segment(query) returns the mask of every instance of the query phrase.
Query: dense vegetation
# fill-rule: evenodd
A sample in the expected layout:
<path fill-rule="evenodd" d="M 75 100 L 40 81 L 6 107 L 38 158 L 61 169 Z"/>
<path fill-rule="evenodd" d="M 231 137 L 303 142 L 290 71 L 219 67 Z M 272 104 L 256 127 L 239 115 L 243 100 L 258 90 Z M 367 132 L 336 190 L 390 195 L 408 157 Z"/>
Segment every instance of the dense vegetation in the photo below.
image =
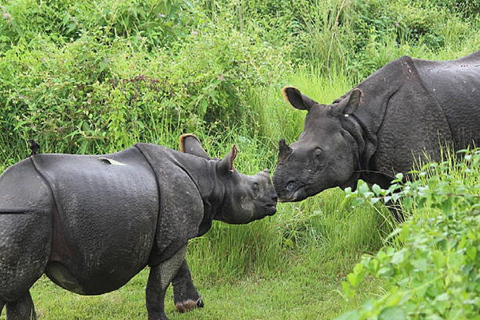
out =
<path fill-rule="evenodd" d="M 282 85 L 293 84 L 320 102 L 331 102 L 379 67 L 403 54 L 428 59 L 454 59 L 480 49 L 479 1 L 443 0 L 301 0 L 297 1 L 257 0 L 204 0 L 66 1 L 4 0 L 0 10 L 0 171 L 28 155 L 27 140 L 33 138 L 41 142 L 41 152 L 106 153 L 116 151 L 140 141 L 156 143 L 176 148 L 179 134 L 191 131 L 200 137 L 209 153 L 220 158 L 235 142 L 241 150 L 237 165 L 241 172 L 250 173 L 275 166 L 277 142 L 281 137 L 293 142 L 301 131 L 304 114 L 285 105 L 279 92 Z M 169 317 L 178 319 L 330 319 L 350 309 L 361 309 L 344 315 L 348 319 L 397 319 L 412 318 L 451 319 L 456 312 L 465 311 L 455 318 L 467 318 L 479 310 L 478 289 L 478 195 L 480 191 L 478 154 L 472 154 L 460 165 L 437 164 L 439 171 L 430 171 L 414 186 L 408 186 L 404 200 L 415 218 L 397 230 L 389 214 L 377 199 L 387 196 L 384 191 L 360 189 L 369 200 L 362 203 L 338 190 L 330 190 L 298 204 L 280 204 L 277 216 L 245 226 L 227 226 L 219 223 L 205 236 L 191 242 L 189 257 L 195 281 L 207 301 L 205 310 L 179 316 L 170 309 Z M 42 278 L 32 291 L 43 319 L 76 319 L 145 318 L 143 291 L 146 276 L 145 271 L 119 292 L 96 298 L 82 298 L 66 294 Z M 358 264 L 345 285 L 347 297 L 362 282 L 355 297 L 345 301 L 340 284 L 365 252 L 372 256 Z M 377 301 L 362 304 L 366 296 L 377 297 Z M 425 195 L 422 188 L 436 191 Z"/>
<path fill-rule="evenodd" d="M 378 301 L 368 300 L 359 312 L 350 312 L 337 319 L 355 320 L 375 318 L 384 319 L 478 319 L 480 312 L 480 238 L 479 234 L 480 210 L 480 149 L 472 152 L 466 150 L 461 161 L 451 157 L 439 163 L 429 163 L 415 173 L 417 180 L 403 184 L 393 184 L 388 191 L 375 188 L 370 193 L 364 186 L 356 193 L 373 202 L 388 197 L 401 201 L 406 211 L 413 212 L 413 216 L 390 235 L 390 239 L 394 240 L 392 244 L 381 249 L 374 257 L 366 256 L 355 267 L 353 273 L 348 276 L 348 282 L 344 283 L 345 292 L 351 296 L 367 275 L 385 279 L 387 291 Z M 403 175 L 399 174 L 397 183 L 402 180 Z"/>

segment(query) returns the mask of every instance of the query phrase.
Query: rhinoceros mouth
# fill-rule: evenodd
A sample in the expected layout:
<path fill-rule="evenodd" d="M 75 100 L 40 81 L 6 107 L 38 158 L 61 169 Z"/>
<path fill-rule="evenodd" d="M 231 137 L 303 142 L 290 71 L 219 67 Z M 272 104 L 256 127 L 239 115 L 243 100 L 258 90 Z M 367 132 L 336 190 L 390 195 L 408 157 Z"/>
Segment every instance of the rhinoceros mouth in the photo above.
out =
<path fill-rule="evenodd" d="M 275 204 L 268 204 L 270 205 L 266 205 L 265 208 L 266 215 L 271 216 L 275 214 L 277 210 Z"/>
<path fill-rule="evenodd" d="M 287 195 L 280 196 L 278 200 L 280 202 L 296 202 L 301 201 L 305 199 L 309 196 L 307 191 L 305 187 L 301 187 L 299 188 L 293 192 L 291 192 Z"/>

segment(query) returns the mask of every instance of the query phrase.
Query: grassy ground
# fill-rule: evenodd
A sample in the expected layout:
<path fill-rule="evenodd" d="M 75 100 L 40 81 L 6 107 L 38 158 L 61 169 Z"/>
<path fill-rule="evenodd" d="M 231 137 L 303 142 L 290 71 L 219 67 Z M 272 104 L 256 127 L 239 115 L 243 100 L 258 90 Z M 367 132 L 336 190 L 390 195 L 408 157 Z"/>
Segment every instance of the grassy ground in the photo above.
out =
<path fill-rule="evenodd" d="M 275 278 L 271 277 L 263 278 L 256 276 L 248 277 L 232 282 L 223 283 L 219 281 L 214 285 L 203 285 L 198 282 L 198 288 L 203 296 L 205 303 L 205 308 L 182 314 L 177 313 L 174 309 L 171 289 L 166 302 L 167 314 L 172 320 L 191 319 L 219 320 L 230 319 L 330 319 L 341 312 L 358 306 L 362 296 L 347 304 L 339 292 L 342 275 L 326 275 L 324 271 L 325 263 L 308 261 L 305 256 L 299 258 L 289 266 L 289 270 Z M 93 297 L 84 297 L 69 293 L 51 284 L 48 279 L 42 278 L 35 286 L 32 291 L 40 318 L 45 320 L 52 319 L 146 319 L 144 291 L 148 270 L 144 270 L 128 284 L 119 290 L 105 295 Z M 371 290 L 377 290 L 376 285 L 372 283 Z"/>

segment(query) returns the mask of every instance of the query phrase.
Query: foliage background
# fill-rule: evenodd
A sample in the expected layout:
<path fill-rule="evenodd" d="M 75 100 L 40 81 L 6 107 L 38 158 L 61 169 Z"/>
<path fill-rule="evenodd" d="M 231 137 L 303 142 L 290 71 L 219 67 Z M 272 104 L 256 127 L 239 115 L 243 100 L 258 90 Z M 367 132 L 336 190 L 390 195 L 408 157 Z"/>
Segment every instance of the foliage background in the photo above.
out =
<path fill-rule="evenodd" d="M 41 152 L 107 153 L 119 150 L 140 141 L 156 143 L 176 148 L 179 134 L 192 132 L 199 136 L 211 156 L 222 157 L 235 142 L 241 151 L 237 166 L 241 172 L 251 174 L 264 168 L 274 169 L 279 138 L 294 141 L 302 129 L 304 113 L 285 105 L 279 90 L 285 85 L 294 85 L 318 101 L 327 103 L 344 94 L 354 85 L 389 61 L 406 54 L 425 59 L 454 59 L 480 49 L 479 1 L 441 0 L 300 0 L 296 1 L 256 0 L 137 0 L 133 1 L 117 0 L 4 0 L 0 7 L 0 171 L 29 155 L 26 140 L 33 138 L 41 142 Z M 270 219 L 239 227 L 216 224 L 211 232 L 190 244 L 189 259 L 199 290 L 212 301 L 204 310 L 179 316 L 170 308 L 169 315 L 176 319 L 225 319 L 225 309 L 231 310 L 230 319 L 330 319 L 349 309 L 358 308 L 365 297 L 387 292 L 390 284 L 369 277 L 355 298 L 345 301 L 340 285 L 363 253 L 376 253 L 388 240 L 384 239 L 396 226 L 380 202 L 372 205 L 368 201 L 358 206 L 340 190 L 329 190 L 299 204 L 279 204 L 278 214 Z M 124 290 L 94 299 L 66 295 L 42 278 L 34 288 L 34 297 L 44 319 L 77 319 L 145 318 L 143 303 L 144 272 Z M 61 295 L 65 300 L 52 299 Z"/>

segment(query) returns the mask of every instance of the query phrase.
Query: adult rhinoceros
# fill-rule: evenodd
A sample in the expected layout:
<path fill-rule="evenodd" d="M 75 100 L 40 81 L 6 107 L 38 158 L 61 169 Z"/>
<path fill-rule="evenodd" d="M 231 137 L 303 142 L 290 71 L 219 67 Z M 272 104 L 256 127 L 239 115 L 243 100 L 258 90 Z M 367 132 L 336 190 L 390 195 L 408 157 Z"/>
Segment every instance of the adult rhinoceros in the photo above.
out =
<path fill-rule="evenodd" d="M 297 141 L 289 146 L 281 139 L 278 162 L 273 181 L 280 201 L 299 201 L 332 187 L 355 187 L 358 178 L 387 188 L 396 173 L 411 171 L 414 160 L 426 154 L 434 161 L 440 158 L 441 146 L 447 145 L 457 150 L 480 144 L 480 50 L 470 55 L 454 61 L 431 61 L 415 59 L 405 56 L 388 64 L 370 76 L 349 92 L 329 105 L 319 104 L 293 87 L 284 87 L 283 93 L 287 101 L 295 108 L 308 111 L 303 131 Z"/>
<path fill-rule="evenodd" d="M 213 219 L 235 224 L 242 224 L 274 214 L 276 210 L 276 196 L 267 172 L 262 172 L 252 176 L 243 175 L 234 170 L 233 163 L 237 152 L 235 146 L 223 160 L 210 160 L 194 136 L 188 135 L 181 138 L 184 153 L 153 144 L 138 144 L 121 152 L 105 155 L 82 155 L 48 154 L 34 155 L 7 169 L 0 178 L 0 312 L 6 304 L 7 320 L 24 320 L 36 317 L 29 289 L 44 272 L 54 282 L 67 290 L 84 295 L 97 295 L 117 289 L 122 286 L 147 265 L 151 267 L 146 290 L 146 302 L 149 320 L 167 320 L 164 310 L 164 297 L 167 286 L 173 279 L 175 295 L 182 299 L 198 299 L 198 294 L 193 286 L 185 259 L 187 240 L 201 235 L 209 229 Z M 189 292 L 175 292 L 175 285 Z"/>

